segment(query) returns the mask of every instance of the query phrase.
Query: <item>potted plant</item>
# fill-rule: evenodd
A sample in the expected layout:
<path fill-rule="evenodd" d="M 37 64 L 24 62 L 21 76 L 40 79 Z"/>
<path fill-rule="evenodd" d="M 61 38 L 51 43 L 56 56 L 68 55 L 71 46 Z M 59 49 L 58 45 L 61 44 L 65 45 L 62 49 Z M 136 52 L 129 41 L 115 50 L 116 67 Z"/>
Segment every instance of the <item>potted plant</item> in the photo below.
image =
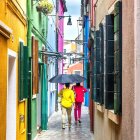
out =
<path fill-rule="evenodd" d="M 40 11 L 46 14 L 50 14 L 53 10 L 53 4 L 47 0 L 41 0 L 38 2 L 38 6 L 36 7 L 37 11 Z"/>

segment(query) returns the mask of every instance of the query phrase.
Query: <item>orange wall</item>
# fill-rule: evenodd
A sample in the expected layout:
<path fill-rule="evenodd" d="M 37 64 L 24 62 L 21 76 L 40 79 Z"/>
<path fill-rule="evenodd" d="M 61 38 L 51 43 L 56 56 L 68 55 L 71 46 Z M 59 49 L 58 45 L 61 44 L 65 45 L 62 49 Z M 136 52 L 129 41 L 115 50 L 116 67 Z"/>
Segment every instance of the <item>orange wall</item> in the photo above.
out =
<path fill-rule="evenodd" d="M 6 128 L 5 130 L 6 126 L 6 106 L 7 90 L 7 80 L 6 82 L 7 76 L 7 48 L 5 47 L 7 44 L 6 40 L 0 33 L 0 54 L 1 52 L 0 59 L 0 125 L 1 123 L 0 128 L 0 140 L 5 140 L 6 134 Z"/>
<path fill-rule="evenodd" d="M 73 74 L 75 70 L 80 70 L 82 73 L 80 74 L 83 74 L 83 65 L 82 63 L 75 63 L 77 64 L 70 65 L 68 69 L 68 73 L 67 71 L 68 74 Z"/>

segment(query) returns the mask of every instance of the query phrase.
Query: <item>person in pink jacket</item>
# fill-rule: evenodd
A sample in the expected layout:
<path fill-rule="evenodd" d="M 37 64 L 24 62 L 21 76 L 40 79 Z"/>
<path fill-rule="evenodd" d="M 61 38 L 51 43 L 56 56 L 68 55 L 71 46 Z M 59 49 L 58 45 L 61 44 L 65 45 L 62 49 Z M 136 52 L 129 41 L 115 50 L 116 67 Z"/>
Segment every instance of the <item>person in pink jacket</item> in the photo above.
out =
<path fill-rule="evenodd" d="M 71 88 L 74 90 L 75 94 L 75 105 L 74 110 L 75 124 L 77 124 L 77 122 L 81 123 L 81 107 L 82 103 L 84 100 L 84 93 L 87 92 L 87 89 L 80 85 L 80 83 L 76 83 L 76 85 Z"/>

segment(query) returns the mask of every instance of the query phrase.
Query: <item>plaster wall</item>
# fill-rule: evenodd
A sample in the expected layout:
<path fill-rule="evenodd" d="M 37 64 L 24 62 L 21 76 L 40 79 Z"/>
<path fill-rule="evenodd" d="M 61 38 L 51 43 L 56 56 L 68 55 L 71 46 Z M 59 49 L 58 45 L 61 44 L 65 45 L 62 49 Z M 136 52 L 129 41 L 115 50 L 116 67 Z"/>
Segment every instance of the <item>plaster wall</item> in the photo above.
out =
<path fill-rule="evenodd" d="M 103 140 L 101 139 L 108 140 L 133 140 L 134 138 L 134 96 L 135 90 L 134 92 L 135 78 L 135 58 L 134 37 L 134 1 L 130 0 L 126 0 L 128 1 L 122 1 L 123 8 L 122 13 L 123 13 L 122 17 L 123 21 L 122 30 L 123 41 L 122 46 L 122 114 L 120 123 L 118 125 L 116 124 L 108 118 L 108 111 L 106 110 L 103 112 L 98 111 L 96 107 L 95 108 L 94 130 L 95 138 L 97 140 Z M 105 15 L 109 14 L 112 8 L 112 6 L 115 1 L 116 0 L 110 0 L 102 1 L 104 0 L 99 0 L 97 4 L 96 10 L 95 12 L 96 16 L 96 20 L 95 24 L 97 29 L 99 24 L 102 21 L 105 16 Z"/>
<path fill-rule="evenodd" d="M 122 125 L 121 118 L 118 124 L 116 124 L 113 120 L 109 119 L 108 114 L 108 110 L 104 109 L 104 111 L 102 112 L 98 110 L 96 104 L 94 106 L 94 132 L 95 140 L 122 140 Z M 110 13 L 110 9 L 111 9 L 115 1 L 116 0 L 98 0 L 97 2 L 97 0 L 93 3 L 95 4 L 96 2 L 95 13 L 95 25 L 97 30 L 99 26 L 99 23 L 103 21 L 104 17 Z M 115 115 L 112 116 L 116 117 Z M 124 140 L 126 140 L 125 138 Z"/>
<path fill-rule="evenodd" d="M 134 38 L 134 1 L 132 0 L 126 0 L 128 1 L 123 1 L 122 17 L 123 21 L 122 30 L 122 69 L 122 135 L 122 140 L 133 140 L 134 138 L 134 103 L 135 103 L 134 99 L 135 93 L 134 89 L 135 81 L 135 57 Z"/>
<path fill-rule="evenodd" d="M 26 35 L 27 31 L 26 16 L 25 17 L 26 9 L 26 1 L 21 0 L 19 4 L 17 1 L 5 0 L 1 0 L 0 3 L 1 8 L 0 19 L 0 54 L 1 52 L 0 59 L 0 94 L 1 92 L 0 97 L 1 102 L 0 109 L 0 124 L 2 124 L 0 127 L 0 138 L 1 140 L 5 140 L 6 138 L 6 115 L 7 93 L 7 87 L 8 79 L 7 75 L 8 71 L 8 63 L 7 65 L 8 57 L 8 48 L 16 53 L 18 53 L 19 46 L 19 42 L 21 39 L 24 43 L 25 46 L 26 44 Z M 16 88 L 16 94 L 15 92 L 16 98 L 16 139 L 26 139 L 26 120 L 27 116 L 26 111 L 26 100 L 23 101 L 23 103 L 19 102 L 18 101 L 18 64 L 16 67 L 16 82 L 15 80 Z M 24 132 L 23 130 L 21 134 L 20 132 L 20 127 L 21 125 L 19 121 L 19 114 L 22 113 L 23 110 L 25 112 L 24 117 L 25 117 L 24 126 Z M 8 37 L 5 37 L 4 33 L 5 35 L 7 28 L 10 32 Z M 17 62 L 16 62 L 17 64 L 19 63 Z"/>
<path fill-rule="evenodd" d="M 136 71 L 135 76 L 136 80 L 135 87 L 136 85 L 135 91 L 136 95 L 135 93 L 135 127 L 134 140 L 139 140 L 140 138 L 140 110 L 139 108 L 140 104 L 139 100 L 140 102 L 140 85 L 139 87 L 140 79 L 139 81 L 140 73 L 140 46 L 139 48 L 140 44 L 140 25 L 139 27 L 140 23 L 140 2 L 139 0 L 135 0 L 135 4 L 134 7 L 135 11 L 134 11 L 135 13 L 134 18 L 135 26 L 134 24 L 135 44 L 135 67 Z"/>
<path fill-rule="evenodd" d="M 99 24 L 103 19 L 104 19 L 105 15 L 109 14 L 109 10 L 113 4 L 116 0 L 97 0 L 99 1 L 95 0 L 94 4 L 96 5 L 95 10 L 95 22 L 94 22 L 97 29 Z"/>

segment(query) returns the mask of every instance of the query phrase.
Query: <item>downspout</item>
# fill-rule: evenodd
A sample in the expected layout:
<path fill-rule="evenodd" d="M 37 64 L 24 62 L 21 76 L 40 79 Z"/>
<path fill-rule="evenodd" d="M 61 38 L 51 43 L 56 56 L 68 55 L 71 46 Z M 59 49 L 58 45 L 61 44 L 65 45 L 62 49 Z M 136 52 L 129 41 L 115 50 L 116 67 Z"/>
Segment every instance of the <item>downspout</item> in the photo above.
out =
<path fill-rule="evenodd" d="M 32 94 L 32 87 L 31 89 L 32 85 L 32 68 L 31 63 L 32 65 L 31 60 L 32 62 L 31 55 L 31 31 L 32 27 L 31 22 L 31 1 L 29 0 L 27 0 L 27 18 L 28 22 L 27 27 L 27 38 L 28 54 L 30 66 L 29 64 L 30 68 L 29 69 L 29 79 L 28 77 L 29 81 L 29 88 L 28 92 L 29 96 L 27 104 L 28 108 L 27 111 L 28 109 L 27 118 L 28 116 L 27 121 L 27 139 L 30 140 L 31 140 L 32 136 L 31 129 L 31 102 L 32 98 L 31 100 Z"/>
<path fill-rule="evenodd" d="M 58 84 L 55 85 L 56 90 L 56 94 L 55 103 L 55 111 L 58 111 L 58 101 L 57 103 L 58 99 Z M 58 19 L 56 16 L 56 52 L 58 52 L 58 28 L 57 27 Z M 58 15 L 59 7 L 59 0 L 56 0 L 56 15 Z M 57 76 L 58 72 L 58 59 L 56 59 L 55 65 L 56 63 L 55 67 L 56 65 L 55 69 L 55 73 Z"/>
<path fill-rule="evenodd" d="M 88 59 L 87 60 L 88 56 L 88 45 L 87 47 L 88 43 L 89 29 L 89 17 L 88 16 L 84 16 L 85 25 L 84 32 L 84 56 L 85 54 L 84 58 L 85 56 L 84 63 L 84 77 L 87 78 L 87 73 Z M 89 106 L 89 93 L 87 93 L 89 92 L 85 93 L 85 106 Z M 84 81 L 84 87 L 87 88 L 87 81 Z"/>
<path fill-rule="evenodd" d="M 92 53 L 94 41 L 93 42 L 94 39 L 92 35 L 92 31 L 90 28 L 90 37 L 89 38 L 91 42 L 90 46 L 91 45 L 89 49 L 91 50 L 89 50 L 90 54 L 90 92 L 89 99 L 90 97 L 89 102 L 90 117 L 90 130 L 93 134 L 94 132 L 94 108 L 93 93 L 93 87 L 92 89 L 93 81 L 93 62 L 94 58 L 93 60 L 93 54 Z M 93 13 L 94 9 L 92 8 L 89 8 L 93 10 L 90 10 L 90 14 L 92 18 L 92 20 L 90 24 L 91 29 L 94 25 L 93 22 L 94 22 Z M 94 6 L 93 5 L 94 0 L 92 0 L 91 4 L 90 2 L 90 7 Z"/>

